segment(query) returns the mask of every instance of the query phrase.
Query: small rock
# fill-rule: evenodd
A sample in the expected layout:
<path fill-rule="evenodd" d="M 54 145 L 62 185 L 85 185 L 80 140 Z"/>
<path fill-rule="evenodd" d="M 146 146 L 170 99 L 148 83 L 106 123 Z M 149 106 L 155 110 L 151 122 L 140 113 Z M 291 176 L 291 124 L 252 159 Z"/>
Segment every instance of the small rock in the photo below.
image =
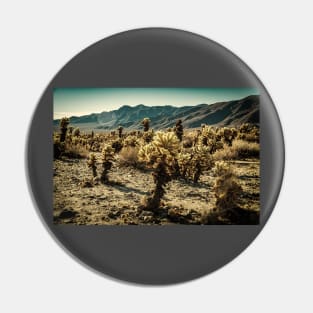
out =
<path fill-rule="evenodd" d="M 67 219 L 75 217 L 77 214 L 77 212 L 76 212 L 71 209 L 64 209 L 59 215 L 58 217 L 61 219 Z"/>

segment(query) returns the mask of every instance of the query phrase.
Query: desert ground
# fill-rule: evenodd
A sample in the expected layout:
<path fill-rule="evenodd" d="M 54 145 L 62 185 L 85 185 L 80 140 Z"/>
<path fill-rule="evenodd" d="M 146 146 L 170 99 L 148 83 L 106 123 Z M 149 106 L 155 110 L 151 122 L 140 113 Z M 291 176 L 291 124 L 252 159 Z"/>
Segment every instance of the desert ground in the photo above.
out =
<path fill-rule="evenodd" d="M 167 186 L 165 195 L 162 200 L 160 208 L 154 212 L 142 209 L 141 203 L 143 197 L 149 195 L 153 184 L 153 178 L 151 170 L 144 168 L 138 168 L 130 166 L 120 166 L 117 159 L 108 175 L 108 183 L 104 184 L 100 182 L 91 183 L 85 178 L 93 178 L 85 158 L 78 159 L 74 158 L 63 157 L 54 161 L 54 174 L 53 178 L 54 192 L 54 224 L 102 225 L 155 225 L 188 224 L 193 225 L 206 224 L 205 217 L 214 209 L 215 203 L 213 188 L 215 178 L 210 171 L 204 172 L 197 183 L 180 178 L 170 181 Z M 226 161 L 234 167 L 242 192 L 238 200 L 241 209 L 259 213 L 260 205 L 260 160 L 255 158 Z"/>

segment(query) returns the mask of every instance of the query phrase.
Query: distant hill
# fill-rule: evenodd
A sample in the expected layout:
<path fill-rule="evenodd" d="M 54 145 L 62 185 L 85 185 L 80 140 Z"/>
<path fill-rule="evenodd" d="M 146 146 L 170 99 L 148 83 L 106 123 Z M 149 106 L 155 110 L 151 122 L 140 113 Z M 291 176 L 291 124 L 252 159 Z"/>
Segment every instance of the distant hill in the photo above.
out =
<path fill-rule="evenodd" d="M 138 129 L 142 128 L 141 124 L 142 118 L 149 117 L 151 121 L 151 127 L 155 129 L 162 129 L 174 126 L 177 119 L 182 119 L 185 128 L 195 128 L 200 126 L 204 123 L 209 125 L 220 126 L 236 126 L 246 122 L 259 125 L 259 95 L 252 95 L 239 100 L 215 103 L 210 105 L 206 104 L 201 104 L 193 106 L 176 107 L 167 105 L 165 106 L 146 106 L 142 104 L 133 107 L 125 105 L 116 110 L 99 113 L 94 113 L 78 117 L 74 116 L 70 117 L 70 124 L 76 125 L 80 127 L 85 125 L 89 128 L 102 129 L 110 130 L 115 129 L 120 125 L 129 129 Z M 54 126 L 57 127 L 60 120 L 54 120 Z"/>

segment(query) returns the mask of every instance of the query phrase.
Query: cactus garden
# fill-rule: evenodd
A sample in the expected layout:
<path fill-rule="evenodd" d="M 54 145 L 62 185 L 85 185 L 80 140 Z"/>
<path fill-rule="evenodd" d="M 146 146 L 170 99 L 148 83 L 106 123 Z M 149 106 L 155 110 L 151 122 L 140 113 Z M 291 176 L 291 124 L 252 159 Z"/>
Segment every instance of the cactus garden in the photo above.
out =
<path fill-rule="evenodd" d="M 176 129 L 151 132 L 151 140 L 147 141 L 144 135 L 148 130 L 125 132 L 121 133 L 119 128 L 116 132 L 84 133 L 78 130 L 72 133 L 67 130 L 67 120 L 62 120 L 60 131 L 54 133 L 54 159 L 54 223 L 92 224 L 99 225 L 134 225 L 147 224 L 156 225 L 179 224 L 258 224 L 259 206 L 260 171 L 258 130 L 254 128 L 250 129 L 217 128 L 204 125 L 200 128 L 177 133 Z M 249 142 L 243 138 L 249 135 Z"/>
<path fill-rule="evenodd" d="M 246 113 L 247 104 L 252 106 L 253 110 L 258 97 L 250 96 L 237 103 L 246 110 L 240 113 L 233 101 L 228 105 L 240 118 L 237 122 L 211 123 L 192 122 L 198 115 L 204 120 L 210 120 L 210 112 L 202 117 L 204 105 L 196 107 L 197 112 L 193 113 L 189 107 L 180 113 L 175 109 L 173 115 L 168 106 L 165 112 L 155 115 L 156 109 L 152 107 L 148 116 L 140 115 L 143 104 L 133 109 L 127 106 L 119 109 L 127 117 L 116 122 L 115 127 L 110 124 L 105 128 L 105 120 L 99 124 L 79 124 L 76 117 L 62 117 L 54 122 L 53 143 L 53 216 L 55 224 L 102 225 L 231 225 L 237 224 L 244 225 L 259 224 L 260 206 L 260 133 L 259 124 L 241 119 L 244 113 L 251 119 L 251 112 Z M 227 111 L 222 118 L 233 121 L 234 117 Z M 156 123 L 158 116 L 162 116 L 162 122 Z M 220 114 L 221 103 L 216 113 Z M 95 118 L 92 113 L 88 118 Z M 175 117 L 170 120 L 170 113 Z M 86 116 L 81 117 L 86 120 Z"/>

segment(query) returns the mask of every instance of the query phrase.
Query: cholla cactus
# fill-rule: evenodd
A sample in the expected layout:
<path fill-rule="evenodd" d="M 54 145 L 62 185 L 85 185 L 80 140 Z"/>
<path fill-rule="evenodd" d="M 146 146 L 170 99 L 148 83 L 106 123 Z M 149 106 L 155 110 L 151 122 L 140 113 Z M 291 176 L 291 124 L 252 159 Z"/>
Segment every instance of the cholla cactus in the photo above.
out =
<path fill-rule="evenodd" d="M 202 145 L 210 147 L 209 148 L 210 155 L 211 154 L 213 154 L 216 150 L 221 149 L 223 148 L 223 144 L 221 140 L 222 137 L 220 131 L 210 126 L 204 125 L 203 124 L 201 133 L 199 137 L 199 140 Z"/>
<path fill-rule="evenodd" d="M 235 128 L 230 128 L 224 127 L 220 129 L 219 134 L 221 135 L 223 142 L 225 142 L 228 146 L 232 146 L 232 143 L 233 141 L 236 137 L 238 132 L 237 131 Z"/>
<path fill-rule="evenodd" d="M 183 151 L 179 153 L 177 159 L 181 177 L 183 178 L 187 178 L 188 175 L 190 175 L 190 166 L 192 158 L 192 154 L 187 152 L 183 152 Z"/>
<path fill-rule="evenodd" d="M 74 129 L 73 134 L 75 137 L 79 137 L 80 135 L 80 130 L 78 127 Z"/>
<path fill-rule="evenodd" d="M 146 117 L 146 118 L 143 119 L 141 123 L 142 124 L 144 128 L 144 132 L 148 132 L 150 127 L 150 119 Z"/>
<path fill-rule="evenodd" d="M 239 128 L 239 131 L 238 138 L 244 140 L 250 141 L 253 142 L 257 142 L 259 141 L 260 131 L 258 127 L 252 124 L 247 123 L 243 123 Z"/>
<path fill-rule="evenodd" d="M 215 138 L 209 139 L 207 145 L 208 145 L 210 154 L 213 154 L 214 153 L 218 150 L 223 148 L 223 144 L 221 140 L 216 137 Z"/>
<path fill-rule="evenodd" d="M 221 213 L 222 216 L 227 214 L 229 212 L 238 207 L 238 200 L 242 192 L 242 188 L 237 181 L 237 178 L 231 166 L 227 163 L 223 161 L 218 161 L 220 162 L 216 162 L 214 170 L 215 176 L 217 176 L 213 189 L 215 193 L 216 201 L 216 207 L 217 211 Z"/>
<path fill-rule="evenodd" d="M 146 131 L 144 132 L 142 137 L 145 143 L 150 143 L 153 139 L 154 135 L 154 131 L 152 130 L 148 130 L 150 131 Z"/>
<path fill-rule="evenodd" d="M 126 137 L 123 141 L 123 146 L 126 147 L 135 147 L 139 146 L 140 143 L 138 139 L 137 140 L 137 136 L 133 135 L 130 135 Z"/>
<path fill-rule="evenodd" d="M 213 158 L 210 153 L 210 148 L 206 146 L 198 144 L 191 149 L 187 153 L 186 151 L 182 151 L 178 154 L 177 158 L 181 177 L 190 179 L 196 183 L 199 181 L 200 177 L 203 172 L 211 169 L 214 165 Z"/>
<path fill-rule="evenodd" d="M 242 123 L 244 124 L 240 125 L 239 130 L 240 133 L 248 133 L 253 129 L 253 125 L 249 123 Z"/>
<path fill-rule="evenodd" d="M 92 153 L 89 155 L 88 162 L 87 160 L 88 167 L 92 169 L 93 177 L 97 177 L 97 170 L 96 161 L 96 157 L 94 153 Z"/>
<path fill-rule="evenodd" d="M 123 144 L 122 139 L 117 139 L 113 141 L 112 144 L 112 148 L 114 149 L 115 153 L 119 153 L 123 147 Z"/>
<path fill-rule="evenodd" d="M 177 155 L 179 151 L 179 141 L 174 133 L 164 132 L 157 132 L 152 142 L 144 146 L 139 150 L 138 155 L 139 160 L 146 162 L 146 164 L 154 169 L 153 173 L 153 177 L 155 186 L 150 197 L 146 197 L 143 202 L 144 208 L 150 210 L 154 210 L 159 208 L 161 200 L 165 193 L 165 187 L 167 183 L 171 180 L 173 175 L 175 171 L 175 160 Z"/>
<path fill-rule="evenodd" d="M 60 139 L 60 138 L 59 134 L 53 133 L 53 145 L 54 159 L 59 159 L 64 151 L 65 149 L 65 144 L 63 141 L 61 144 Z"/>
<path fill-rule="evenodd" d="M 114 159 L 114 155 L 115 151 L 113 147 L 110 145 L 106 144 L 103 148 L 101 158 L 103 170 L 101 175 L 100 179 L 102 183 L 107 183 L 108 181 L 108 172 L 112 167 Z"/>
<path fill-rule="evenodd" d="M 69 118 L 65 117 L 63 117 L 60 121 L 60 132 L 61 130 L 60 137 L 60 141 L 61 143 L 65 141 L 66 137 L 67 128 L 69 123 Z"/>
<path fill-rule="evenodd" d="M 202 145 L 198 145 L 192 148 L 192 156 L 190 162 L 190 170 L 189 168 L 191 179 L 192 177 L 193 182 L 197 183 L 199 180 L 200 176 L 203 172 L 212 168 L 214 164 L 212 156 L 210 154 L 210 148 Z"/>
<path fill-rule="evenodd" d="M 182 121 L 180 118 L 178 121 L 177 119 L 176 125 L 174 129 L 176 135 L 180 142 L 181 140 L 182 142 L 183 134 L 183 128 Z"/>
<path fill-rule="evenodd" d="M 118 134 L 119 138 L 122 138 L 123 127 L 121 126 L 119 126 L 117 130 L 118 130 Z"/>

